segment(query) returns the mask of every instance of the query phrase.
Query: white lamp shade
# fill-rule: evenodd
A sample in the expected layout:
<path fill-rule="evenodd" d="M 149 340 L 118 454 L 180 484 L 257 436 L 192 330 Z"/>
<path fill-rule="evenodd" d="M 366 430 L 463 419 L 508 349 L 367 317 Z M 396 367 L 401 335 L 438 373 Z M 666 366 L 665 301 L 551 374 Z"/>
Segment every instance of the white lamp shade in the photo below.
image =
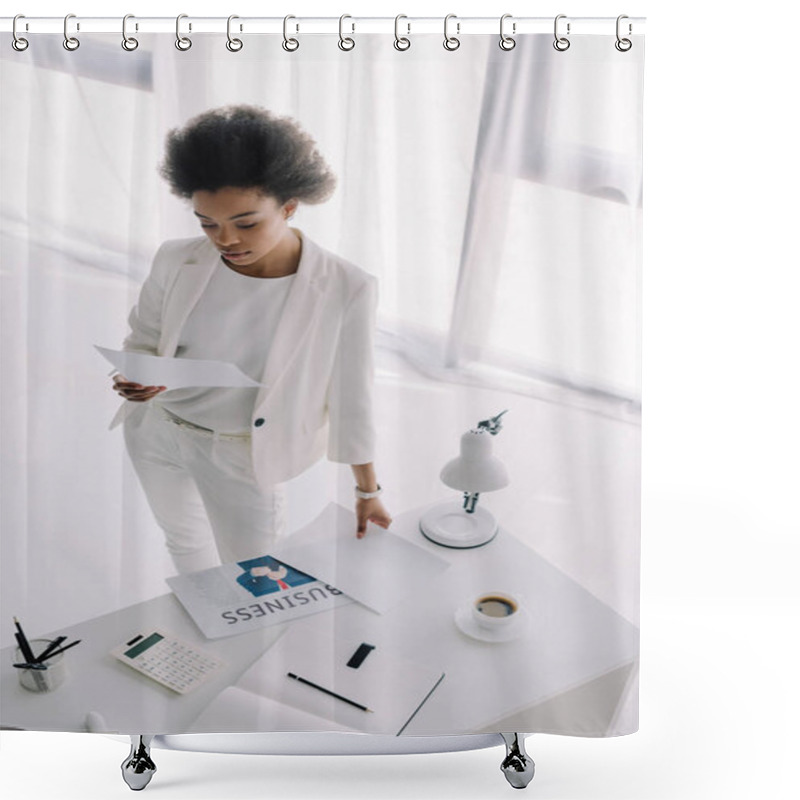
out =
<path fill-rule="evenodd" d="M 448 487 L 470 493 L 478 493 L 492 491 L 502 488 L 510 484 L 506 466 L 492 454 L 492 435 L 482 430 L 473 429 L 462 435 L 460 445 L 461 455 L 447 463 L 441 471 L 440 478 Z"/>

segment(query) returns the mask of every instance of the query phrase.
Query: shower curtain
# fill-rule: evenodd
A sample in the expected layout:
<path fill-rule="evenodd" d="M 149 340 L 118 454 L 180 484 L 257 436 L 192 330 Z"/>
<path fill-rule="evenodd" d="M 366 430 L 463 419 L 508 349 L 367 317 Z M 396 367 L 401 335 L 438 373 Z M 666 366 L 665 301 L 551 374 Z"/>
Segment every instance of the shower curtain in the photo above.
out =
<path fill-rule="evenodd" d="M 2 607 L 2 727 L 19 729 L 135 733 L 314 730 L 409 735 L 526 731 L 602 737 L 632 733 L 638 726 L 639 591 L 641 150 L 643 36 L 622 47 L 611 29 L 558 42 L 551 34 L 404 34 L 307 35 L 290 24 L 281 35 L 201 34 L 149 33 L 121 48 L 119 33 L 76 33 L 77 48 L 58 34 L 29 35 L 29 47 L 2 47 Z M 258 155 L 265 142 L 231 128 L 237 118 L 280 127 L 328 182 L 315 196 L 294 173 L 296 162 Z M 197 133 L 200 178 L 179 175 L 190 131 Z M 254 170 L 218 174 L 234 151 Z M 263 189 L 262 173 L 288 182 L 289 196 Z M 202 140 L 203 120 L 222 133 Z"/>

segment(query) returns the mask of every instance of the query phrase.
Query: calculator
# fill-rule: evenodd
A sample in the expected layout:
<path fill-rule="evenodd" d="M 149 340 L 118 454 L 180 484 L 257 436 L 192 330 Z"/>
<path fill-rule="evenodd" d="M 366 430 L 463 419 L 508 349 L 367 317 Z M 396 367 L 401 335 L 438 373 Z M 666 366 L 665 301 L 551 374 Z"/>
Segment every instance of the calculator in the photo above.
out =
<path fill-rule="evenodd" d="M 206 652 L 191 644 L 163 631 L 152 630 L 145 634 L 139 634 L 127 642 L 113 649 L 110 653 L 124 663 L 178 693 L 184 694 L 194 689 L 215 675 L 227 665 L 214 655 Z"/>

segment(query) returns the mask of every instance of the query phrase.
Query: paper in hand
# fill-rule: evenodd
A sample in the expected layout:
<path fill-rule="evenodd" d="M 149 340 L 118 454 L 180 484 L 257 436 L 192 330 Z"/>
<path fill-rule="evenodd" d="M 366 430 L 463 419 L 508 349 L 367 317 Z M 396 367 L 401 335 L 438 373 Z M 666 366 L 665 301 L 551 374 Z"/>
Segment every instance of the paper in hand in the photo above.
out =
<path fill-rule="evenodd" d="M 162 357 L 138 352 L 114 350 L 95 345 L 96 350 L 120 372 L 127 380 L 147 386 L 166 386 L 169 390 L 190 387 L 256 387 L 262 385 L 241 371 L 235 364 L 212 360 Z"/>

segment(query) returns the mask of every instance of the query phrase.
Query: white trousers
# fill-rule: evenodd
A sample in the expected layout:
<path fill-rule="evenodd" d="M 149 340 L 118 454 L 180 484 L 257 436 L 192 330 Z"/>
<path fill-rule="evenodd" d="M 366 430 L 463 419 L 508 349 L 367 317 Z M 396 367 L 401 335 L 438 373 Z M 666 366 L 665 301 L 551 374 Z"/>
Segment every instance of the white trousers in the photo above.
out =
<path fill-rule="evenodd" d="M 267 554 L 276 540 L 285 534 L 286 494 L 284 484 L 278 484 L 266 490 L 257 484 L 252 467 L 250 437 L 237 438 L 197 430 L 169 421 L 167 412 L 150 401 L 125 420 L 124 434 L 127 450 L 153 513 L 166 538 L 166 546 L 179 573 L 191 572 Z"/>

